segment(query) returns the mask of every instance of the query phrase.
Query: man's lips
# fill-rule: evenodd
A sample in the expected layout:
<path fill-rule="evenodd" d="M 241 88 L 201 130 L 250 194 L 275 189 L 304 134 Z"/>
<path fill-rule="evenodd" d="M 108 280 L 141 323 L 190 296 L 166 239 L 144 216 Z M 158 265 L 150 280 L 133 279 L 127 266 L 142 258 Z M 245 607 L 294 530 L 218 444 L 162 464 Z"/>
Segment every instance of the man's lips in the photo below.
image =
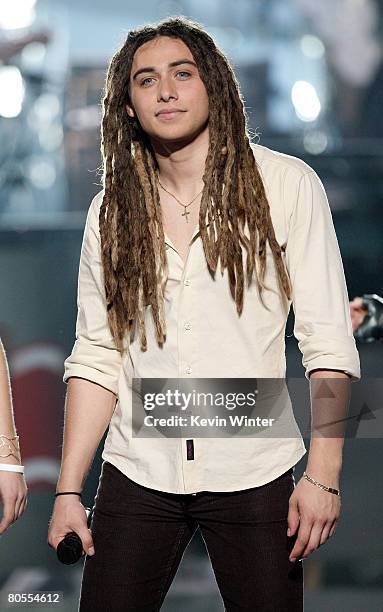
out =
<path fill-rule="evenodd" d="M 177 114 L 175 113 L 186 112 L 180 109 L 165 109 L 167 110 L 159 111 L 157 114 L 157 116 L 164 115 Z"/>

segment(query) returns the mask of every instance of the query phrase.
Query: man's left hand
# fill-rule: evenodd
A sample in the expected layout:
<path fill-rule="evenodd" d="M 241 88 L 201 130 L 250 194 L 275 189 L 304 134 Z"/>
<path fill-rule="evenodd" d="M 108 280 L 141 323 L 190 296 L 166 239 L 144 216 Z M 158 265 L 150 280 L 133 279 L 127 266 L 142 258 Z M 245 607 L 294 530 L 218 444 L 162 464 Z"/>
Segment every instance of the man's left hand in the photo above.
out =
<path fill-rule="evenodd" d="M 297 539 L 289 557 L 290 561 L 292 561 L 304 559 L 333 535 L 340 515 L 340 497 L 334 494 L 324 490 L 308 481 L 303 476 L 296 486 L 289 500 L 288 524 L 290 531 L 288 535 L 292 538 L 298 530 Z"/>

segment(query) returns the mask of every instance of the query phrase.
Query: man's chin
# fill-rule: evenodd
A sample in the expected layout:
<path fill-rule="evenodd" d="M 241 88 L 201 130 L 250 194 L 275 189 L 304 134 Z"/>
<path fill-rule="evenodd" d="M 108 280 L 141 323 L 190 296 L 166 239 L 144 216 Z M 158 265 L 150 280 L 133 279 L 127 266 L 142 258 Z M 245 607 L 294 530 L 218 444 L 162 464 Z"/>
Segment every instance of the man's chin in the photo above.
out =
<path fill-rule="evenodd" d="M 193 130 L 170 130 L 172 129 L 164 130 L 151 134 L 150 136 L 153 146 L 156 146 L 157 148 L 162 145 L 168 147 L 172 145 L 177 146 L 180 148 L 185 146 L 193 142 L 207 127 L 207 123 L 204 124 Z"/>

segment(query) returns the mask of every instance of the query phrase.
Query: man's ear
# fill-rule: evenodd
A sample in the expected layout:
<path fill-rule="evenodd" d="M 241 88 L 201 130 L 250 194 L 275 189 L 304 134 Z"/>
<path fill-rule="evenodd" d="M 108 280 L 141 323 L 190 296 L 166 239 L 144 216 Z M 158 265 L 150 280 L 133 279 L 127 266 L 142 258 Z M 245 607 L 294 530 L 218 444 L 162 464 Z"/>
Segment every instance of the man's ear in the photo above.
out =
<path fill-rule="evenodd" d="M 133 108 L 131 107 L 127 104 L 126 105 L 126 109 L 129 116 L 133 118 L 135 117 L 135 114 Z"/>

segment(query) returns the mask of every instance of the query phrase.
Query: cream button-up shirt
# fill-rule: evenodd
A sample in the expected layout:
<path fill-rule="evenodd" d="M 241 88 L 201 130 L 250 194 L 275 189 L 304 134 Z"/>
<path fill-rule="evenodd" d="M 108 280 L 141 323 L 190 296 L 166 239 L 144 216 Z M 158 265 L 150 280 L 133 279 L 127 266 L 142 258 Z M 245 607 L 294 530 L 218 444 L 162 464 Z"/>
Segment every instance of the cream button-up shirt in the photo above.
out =
<path fill-rule="evenodd" d="M 167 337 L 162 349 L 156 342 L 152 317 L 148 307 L 145 317 L 149 350 L 141 352 L 138 333 L 130 344 L 128 353 L 123 356 L 117 351 L 107 323 L 106 304 L 101 261 L 98 219 L 102 196 L 102 191 L 93 199 L 89 209 L 84 233 L 79 270 L 76 339 L 71 355 L 65 361 L 64 383 L 72 376 L 88 379 L 112 391 L 117 397 L 102 456 L 135 482 L 154 489 L 175 493 L 193 493 L 201 491 L 234 491 L 262 485 L 273 480 L 297 463 L 307 452 L 289 404 L 286 409 L 294 430 L 290 437 L 247 436 L 206 438 L 196 437 L 189 441 L 182 437 L 141 437 L 132 435 L 132 380 L 151 378 L 267 378 L 284 379 L 286 374 L 285 329 L 289 308 L 278 295 L 277 275 L 270 247 L 267 245 L 266 285 L 275 291 L 264 291 L 262 305 L 255 281 L 245 290 L 243 312 L 239 317 L 229 289 L 227 270 L 221 275 L 219 265 L 214 279 L 209 273 L 198 228 L 194 232 L 185 264 L 169 238 L 165 236 L 169 269 L 165 298 Z M 294 334 L 298 341 L 305 376 L 318 367 L 346 371 L 355 381 L 360 379 L 360 364 L 351 325 L 348 296 L 341 257 L 326 193 L 318 176 L 310 166 L 298 158 L 251 144 L 264 183 L 276 237 L 281 247 L 293 288 L 292 303 L 295 316 Z"/>

